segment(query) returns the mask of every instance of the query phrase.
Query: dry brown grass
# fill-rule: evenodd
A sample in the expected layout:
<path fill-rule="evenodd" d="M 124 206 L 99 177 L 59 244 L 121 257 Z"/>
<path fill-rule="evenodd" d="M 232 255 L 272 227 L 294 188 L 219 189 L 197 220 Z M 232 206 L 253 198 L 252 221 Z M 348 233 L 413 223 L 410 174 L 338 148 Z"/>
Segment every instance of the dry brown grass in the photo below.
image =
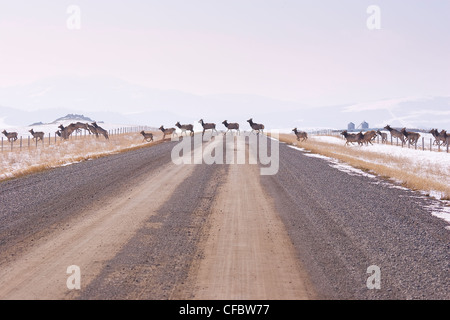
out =
<path fill-rule="evenodd" d="M 433 192 L 440 192 L 442 200 L 450 200 L 450 186 L 448 182 L 448 173 L 443 171 L 442 167 L 425 166 L 419 167 L 415 164 L 402 157 L 387 154 L 370 152 L 360 148 L 352 148 L 344 146 L 344 139 L 341 145 L 310 139 L 304 142 L 299 142 L 293 134 L 279 134 L 280 141 L 303 148 L 311 152 L 340 160 L 354 167 L 376 175 L 385 179 L 400 182 L 402 186 L 410 189 L 423 191 L 428 193 Z"/>
<path fill-rule="evenodd" d="M 11 151 L 7 147 L 0 154 L 0 180 L 4 180 L 14 178 L 73 163 L 94 159 L 116 153 L 124 152 L 153 146 L 162 142 L 162 132 L 152 132 L 154 135 L 154 142 L 149 142 L 143 141 L 142 134 L 134 132 L 114 135 L 107 140 L 102 137 L 96 138 L 93 136 L 79 136 L 66 141 L 59 139 L 48 144 L 48 139 L 44 144 L 39 143 L 37 147 L 34 143 L 29 147 L 23 145 L 22 149 L 16 148 Z"/>

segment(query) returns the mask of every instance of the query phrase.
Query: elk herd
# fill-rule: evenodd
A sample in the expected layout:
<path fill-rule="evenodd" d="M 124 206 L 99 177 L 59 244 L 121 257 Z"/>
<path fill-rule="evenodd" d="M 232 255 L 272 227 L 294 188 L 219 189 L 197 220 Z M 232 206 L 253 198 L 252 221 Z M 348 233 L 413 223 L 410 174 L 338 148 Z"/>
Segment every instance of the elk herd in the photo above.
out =
<path fill-rule="evenodd" d="M 165 139 L 166 135 L 171 136 L 178 135 L 176 131 L 176 127 L 181 130 L 181 137 L 185 133 L 186 137 L 189 130 L 190 136 L 194 135 L 194 124 L 182 124 L 178 121 L 175 125 L 175 127 L 165 128 L 163 124 L 159 129 L 163 134 L 163 140 Z M 251 128 L 251 133 L 258 135 L 261 133 L 264 133 L 265 126 L 263 124 L 255 123 L 251 117 L 247 122 L 248 122 Z M 233 134 L 233 130 L 240 135 L 240 127 L 239 123 L 229 123 L 228 120 L 225 120 L 221 123 L 225 126 L 226 130 L 224 133 L 225 136 L 229 131 Z M 214 133 L 218 134 L 215 123 L 205 123 L 203 119 L 201 119 L 197 122 L 203 127 L 202 134 L 203 137 L 205 133 L 209 129 L 214 135 Z M 144 137 L 143 141 L 147 141 L 149 142 L 153 141 L 153 134 L 149 132 L 141 131 L 140 134 Z"/>
<path fill-rule="evenodd" d="M 346 140 L 345 145 L 349 145 L 354 143 L 358 143 L 358 145 L 364 145 L 373 144 L 373 142 L 377 136 L 381 137 L 381 143 L 387 143 L 388 137 L 387 133 L 379 130 L 375 131 L 374 130 L 368 131 L 364 133 L 361 131 L 358 133 L 350 133 L 346 130 L 340 133 Z M 384 129 L 390 132 L 391 137 L 399 140 L 403 144 L 408 143 L 412 145 L 416 145 L 420 138 L 420 134 L 416 132 L 408 131 L 404 127 L 400 130 L 392 128 L 389 124 L 384 127 Z M 449 145 L 450 141 L 450 134 L 447 134 L 446 130 L 443 130 L 439 133 L 437 129 L 433 129 L 428 133 L 431 133 L 435 139 L 433 145 L 444 146 Z"/>
<path fill-rule="evenodd" d="M 59 125 L 56 134 L 66 141 L 75 132 L 81 133 L 82 130 L 97 137 L 102 136 L 107 140 L 109 139 L 108 131 L 99 126 L 96 122 L 88 123 L 76 122 L 67 126 Z M 346 129 L 340 133 L 346 141 L 345 145 L 356 143 L 361 146 L 372 144 L 378 135 L 381 139 L 381 143 L 387 143 L 388 139 L 388 133 L 382 132 L 378 129 L 377 131 L 371 130 L 364 133 L 361 131 L 357 133 L 349 133 Z M 403 144 L 408 143 L 414 146 L 418 141 L 421 135 L 417 132 L 407 131 L 405 127 L 400 130 L 393 128 L 388 124 L 383 128 L 390 133 L 391 137 L 399 140 Z M 174 127 L 166 128 L 162 125 L 159 129 L 163 134 L 163 140 L 168 136 L 178 135 L 175 128 L 181 129 L 181 136 L 189 131 L 191 136 L 194 135 L 194 124 L 182 124 L 178 121 Z M 450 134 L 445 130 L 438 131 L 436 128 L 428 132 L 435 138 L 433 145 L 446 146 L 450 145 Z M 265 127 L 263 124 L 255 123 L 251 117 L 248 121 L 251 129 L 251 133 L 258 135 L 264 132 Z M 225 120 L 221 123 L 226 127 L 225 136 L 229 131 L 233 134 L 233 130 L 240 135 L 240 127 L 239 123 L 232 123 Z M 213 133 L 218 133 L 215 123 L 205 123 L 202 118 L 197 122 L 202 125 L 202 136 L 208 129 Z M 293 131 L 296 136 L 298 141 L 305 141 L 309 138 L 307 133 L 294 128 Z M 3 129 L 3 133 L 10 143 L 18 139 L 18 132 L 8 132 Z M 29 131 L 33 138 L 33 140 L 40 141 L 44 140 L 44 132 L 36 132 L 32 129 Z M 152 132 L 141 131 L 140 133 L 143 137 L 143 141 L 152 142 L 154 137 Z"/>
<path fill-rule="evenodd" d="M 58 126 L 58 130 L 54 133 L 62 139 L 68 140 L 73 133 L 76 132 L 81 133 L 83 129 L 90 134 L 94 134 L 97 138 L 101 135 L 105 137 L 108 141 L 109 137 L 108 132 L 97 124 L 96 122 L 90 123 L 92 124 L 86 123 L 76 122 L 78 123 L 72 123 L 68 126 L 60 125 Z M 45 132 L 35 132 L 34 129 L 29 130 L 29 131 L 35 141 L 44 141 Z M 8 132 L 5 130 L 3 130 L 3 134 L 5 135 L 9 142 L 15 142 L 18 138 L 18 132 Z"/>

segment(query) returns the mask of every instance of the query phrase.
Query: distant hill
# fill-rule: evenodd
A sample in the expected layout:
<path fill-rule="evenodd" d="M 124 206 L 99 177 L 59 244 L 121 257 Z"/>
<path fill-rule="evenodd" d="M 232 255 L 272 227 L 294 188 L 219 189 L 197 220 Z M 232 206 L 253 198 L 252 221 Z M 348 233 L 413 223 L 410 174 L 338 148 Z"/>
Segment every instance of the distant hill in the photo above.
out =
<path fill-rule="evenodd" d="M 29 125 L 30 127 L 33 126 L 37 126 L 46 125 L 42 122 L 36 122 L 38 123 L 34 123 Z"/>
<path fill-rule="evenodd" d="M 91 122 L 95 122 L 92 119 L 83 115 L 75 114 L 67 114 L 66 116 L 62 117 L 59 118 L 52 122 L 51 123 L 53 124 L 58 122 L 70 120 L 72 121 Z"/>

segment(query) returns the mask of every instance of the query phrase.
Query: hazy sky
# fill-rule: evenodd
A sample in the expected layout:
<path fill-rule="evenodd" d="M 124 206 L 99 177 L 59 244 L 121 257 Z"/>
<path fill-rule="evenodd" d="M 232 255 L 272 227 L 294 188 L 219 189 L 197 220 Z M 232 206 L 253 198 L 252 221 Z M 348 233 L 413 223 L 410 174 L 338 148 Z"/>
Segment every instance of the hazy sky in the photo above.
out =
<path fill-rule="evenodd" d="M 177 90 L 200 95 L 224 93 L 254 94 L 311 105 L 331 105 L 426 95 L 450 96 L 450 0 L 370 0 L 322 0 L 318 1 L 306 0 L 160 0 L 154 1 L 64 0 L 0 0 L 0 86 L 4 87 L 30 83 L 45 78 L 64 75 L 88 76 L 92 75 L 111 76 L 151 88 Z M 381 30 L 369 30 L 366 23 L 371 14 L 367 13 L 368 5 L 377 5 L 381 10 Z M 66 11 L 71 4 L 80 8 L 80 30 L 69 30 L 67 20 L 75 17 Z"/>

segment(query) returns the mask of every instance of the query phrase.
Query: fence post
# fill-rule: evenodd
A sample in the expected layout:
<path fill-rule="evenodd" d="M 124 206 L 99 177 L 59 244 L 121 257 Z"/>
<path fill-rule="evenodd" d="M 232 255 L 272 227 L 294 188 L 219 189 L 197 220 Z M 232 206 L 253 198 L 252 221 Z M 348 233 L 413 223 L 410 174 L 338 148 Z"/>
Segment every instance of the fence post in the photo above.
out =
<path fill-rule="evenodd" d="M 424 145 L 424 137 L 422 137 L 422 151 L 424 151 L 425 150 Z"/>
<path fill-rule="evenodd" d="M 20 151 L 22 151 L 22 136 L 20 136 Z"/>

